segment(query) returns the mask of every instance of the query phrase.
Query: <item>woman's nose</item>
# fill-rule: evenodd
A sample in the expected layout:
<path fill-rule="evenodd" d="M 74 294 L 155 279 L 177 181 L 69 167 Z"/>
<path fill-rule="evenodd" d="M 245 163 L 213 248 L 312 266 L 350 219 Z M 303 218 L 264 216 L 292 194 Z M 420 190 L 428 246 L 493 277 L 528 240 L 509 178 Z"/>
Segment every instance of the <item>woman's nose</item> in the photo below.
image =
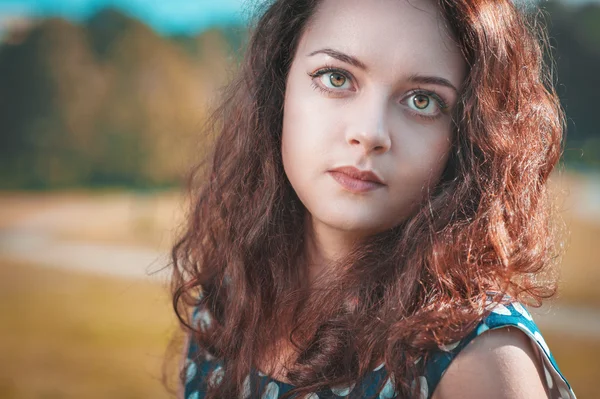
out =
<path fill-rule="evenodd" d="M 358 110 L 351 119 L 352 123 L 348 126 L 347 131 L 346 140 L 348 144 L 354 147 L 362 147 L 362 151 L 366 153 L 376 153 L 380 154 L 389 151 L 391 144 L 391 139 L 387 119 L 387 104 L 382 101 L 378 104 L 371 103 L 371 105 Z"/>

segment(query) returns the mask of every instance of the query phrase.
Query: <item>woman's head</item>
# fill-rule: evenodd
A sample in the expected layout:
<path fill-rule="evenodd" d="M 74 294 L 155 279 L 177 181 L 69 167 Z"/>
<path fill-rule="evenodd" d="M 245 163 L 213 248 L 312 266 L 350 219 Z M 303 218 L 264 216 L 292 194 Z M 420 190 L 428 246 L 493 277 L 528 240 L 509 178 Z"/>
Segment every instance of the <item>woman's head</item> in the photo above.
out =
<path fill-rule="evenodd" d="M 199 170 L 207 172 L 194 195 L 187 231 L 173 250 L 174 303 L 180 316 L 186 318 L 182 304 L 197 305 L 198 287 L 204 295 L 199 305 L 211 313 L 215 321 L 208 331 L 196 331 L 195 338 L 218 357 L 227 358 L 226 378 L 213 397 L 234 397 L 254 359 L 263 355 L 271 343 L 300 329 L 302 333 L 294 337 L 300 356 L 287 378 L 307 390 L 351 381 L 363 375 L 380 358 L 386 358 L 386 367 L 396 375 L 397 389 L 407 392 L 415 359 L 438 345 L 456 337 L 485 310 L 477 299 L 488 290 L 528 295 L 535 301 L 553 292 L 553 281 L 538 280 L 539 272 L 555 262 L 554 240 L 545 184 L 559 156 L 562 136 L 562 115 L 543 62 L 544 53 L 533 24 L 507 0 L 277 0 L 270 2 L 253 31 L 239 75 L 228 88 L 221 107 L 214 112 L 213 126 L 218 134 L 210 164 Z M 320 223 L 342 230 L 373 234 L 345 259 L 344 271 L 328 290 L 308 297 L 306 265 L 302 262 L 305 231 L 316 224 L 307 224 L 306 209 Z M 361 175 L 346 166 L 373 173 Z"/>

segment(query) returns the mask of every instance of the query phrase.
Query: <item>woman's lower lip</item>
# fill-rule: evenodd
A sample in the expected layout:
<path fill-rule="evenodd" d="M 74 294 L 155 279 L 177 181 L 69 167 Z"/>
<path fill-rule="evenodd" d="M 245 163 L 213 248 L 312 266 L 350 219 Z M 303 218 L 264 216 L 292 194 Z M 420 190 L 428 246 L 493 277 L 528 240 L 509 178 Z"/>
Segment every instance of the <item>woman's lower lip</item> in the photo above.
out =
<path fill-rule="evenodd" d="M 384 186 L 383 184 L 371 181 L 361 180 L 353 178 L 346 174 L 339 172 L 333 171 L 328 172 L 342 187 L 348 191 L 355 193 L 363 193 L 375 190 Z"/>

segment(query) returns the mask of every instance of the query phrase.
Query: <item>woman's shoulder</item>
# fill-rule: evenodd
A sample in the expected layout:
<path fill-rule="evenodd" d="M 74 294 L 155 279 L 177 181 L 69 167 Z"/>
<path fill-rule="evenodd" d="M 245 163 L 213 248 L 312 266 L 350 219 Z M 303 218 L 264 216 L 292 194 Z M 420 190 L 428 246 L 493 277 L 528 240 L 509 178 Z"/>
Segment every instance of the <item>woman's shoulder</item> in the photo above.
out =
<path fill-rule="evenodd" d="M 464 398 L 466 391 L 478 397 L 527 397 L 576 398 L 570 386 L 560 371 L 550 350 L 529 312 L 518 302 L 497 304 L 488 316 L 484 319 L 462 340 L 442 348 L 431 356 L 426 366 L 425 379 L 429 393 L 435 392 L 434 398 L 438 399 L 458 397 Z"/>

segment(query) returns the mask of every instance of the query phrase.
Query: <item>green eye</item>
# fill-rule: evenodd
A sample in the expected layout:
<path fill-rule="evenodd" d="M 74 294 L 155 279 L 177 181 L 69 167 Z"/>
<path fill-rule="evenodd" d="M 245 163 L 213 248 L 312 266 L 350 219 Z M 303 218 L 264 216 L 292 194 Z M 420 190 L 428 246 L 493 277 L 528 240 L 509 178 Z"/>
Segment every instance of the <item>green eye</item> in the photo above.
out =
<path fill-rule="evenodd" d="M 335 93 L 335 95 L 340 95 L 349 91 L 355 91 L 353 87 L 353 79 L 350 73 L 346 71 L 331 67 L 326 67 L 313 73 L 309 73 L 309 75 L 313 80 L 313 87 L 328 93 Z"/>
<path fill-rule="evenodd" d="M 329 80 L 332 86 L 338 88 L 342 87 L 346 82 L 347 78 L 343 75 L 339 73 L 334 73 L 329 74 Z"/>
<path fill-rule="evenodd" d="M 441 97 L 434 92 L 419 89 L 410 92 L 402 99 L 401 103 L 407 107 L 411 112 L 414 115 L 425 118 L 434 119 L 447 109 L 447 105 Z"/>
<path fill-rule="evenodd" d="M 416 108 L 420 110 L 422 110 L 426 109 L 429 105 L 431 100 L 428 96 L 422 94 L 418 94 L 413 97 L 413 103 Z"/>

